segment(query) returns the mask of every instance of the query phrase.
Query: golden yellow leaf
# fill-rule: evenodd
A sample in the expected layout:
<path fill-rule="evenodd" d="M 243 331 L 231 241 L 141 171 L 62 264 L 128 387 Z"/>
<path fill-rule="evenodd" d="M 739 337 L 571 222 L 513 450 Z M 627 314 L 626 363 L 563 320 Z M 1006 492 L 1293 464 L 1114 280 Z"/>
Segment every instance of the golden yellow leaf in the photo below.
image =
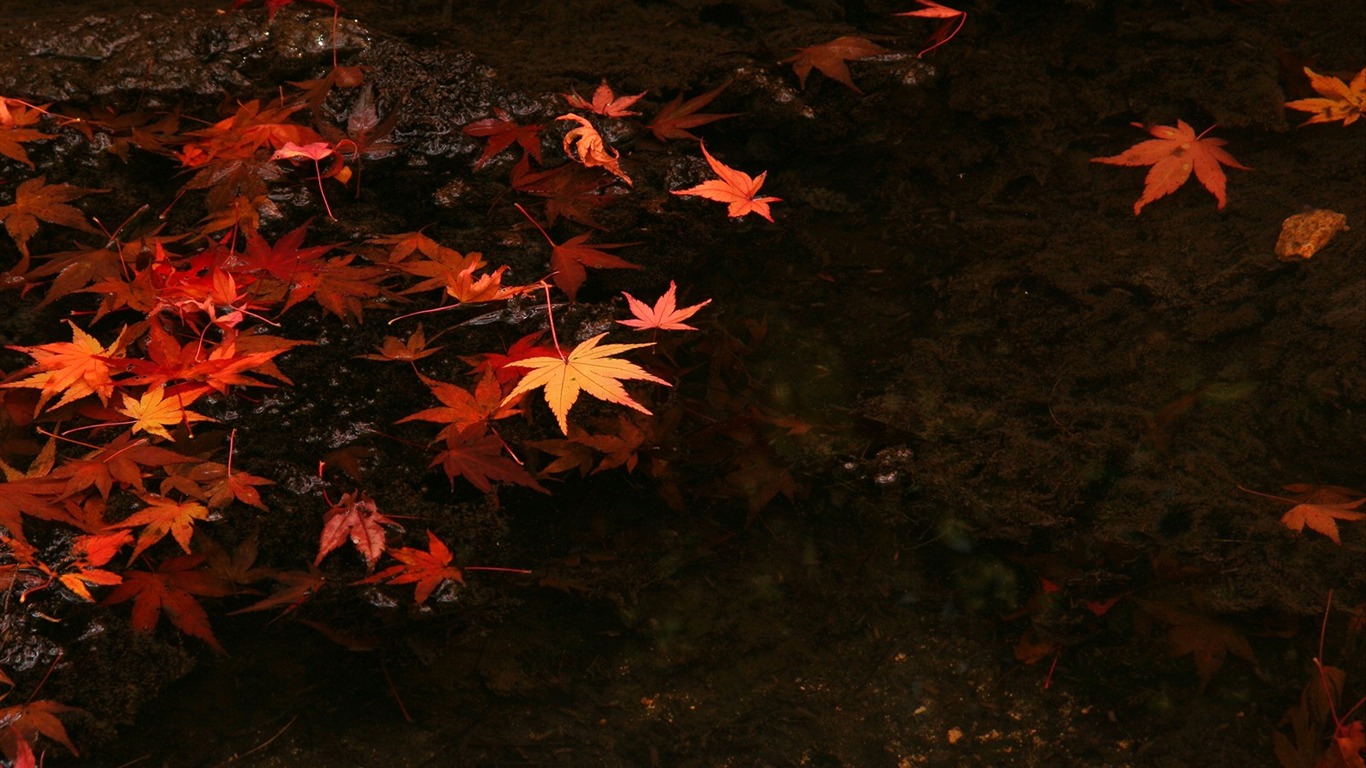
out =
<path fill-rule="evenodd" d="M 123 395 L 124 405 L 116 410 L 134 420 L 131 431 L 134 435 L 140 431 L 159 436 L 169 440 L 173 439 L 166 429 L 167 426 L 215 420 L 201 414 L 185 410 L 187 406 L 199 398 L 206 390 L 202 389 L 175 393 L 166 398 L 164 386 L 149 390 L 136 400 L 128 395 Z"/>
<path fill-rule="evenodd" d="M 613 357 L 629 350 L 652 345 L 647 343 L 598 345 L 605 333 L 582 342 L 566 355 L 535 357 L 507 362 L 508 366 L 526 367 L 531 370 L 503 400 L 504 405 L 524 393 L 543 387 L 546 401 L 556 416 L 563 434 L 568 434 L 567 415 L 582 391 L 602 400 L 626 406 L 647 414 L 652 413 L 629 396 L 621 382 L 625 380 L 645 380 L 669 386 L 668 382 L 649 373 L 633 362 Z"/>

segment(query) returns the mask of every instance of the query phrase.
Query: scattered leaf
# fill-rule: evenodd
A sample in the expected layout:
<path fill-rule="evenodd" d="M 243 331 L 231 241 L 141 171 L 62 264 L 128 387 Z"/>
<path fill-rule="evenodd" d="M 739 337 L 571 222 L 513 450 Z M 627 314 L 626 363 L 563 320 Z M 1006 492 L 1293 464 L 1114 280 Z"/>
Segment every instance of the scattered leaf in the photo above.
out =
<path fill-rule="evenodd" d="M 799 49 L 797 54 L 785 59 L 781 63 L 791 63 L 800 83 L 804 89 L 807 76 L 814 67 L 826 76 L 842 83 L 861 95 L 861 91 L 853 82 L 845 61 L 864 59 L 889 52 L 888 50 L 864 38 L 848 36 L 843 36 L 828 42 Z"/>
<path fill-rule="evenodd" d="M 619 162 L 619 153 L 613 148 L 608 147 L 598 132 L 588 120 L 576 114 L 566 114 L 555 118 L 559 120 L 578 122 L 579 126 L 568 131 L 563 140 L 563 149 L 565 153 L 586 167 L 601 167 L 623 181 L 628 185 L 632 185 L 632 180 L 621 168 Z"/>
<path fill-rule="evenodd" d="M 1092 158 L 1092 162 L 1129 166 L 1152 165 L 1145 179 L 1144 192 L 1134 205 L 1135 216 L 1139 214 L 1145 205 L 1173 192 L 1185 184 L 1193 169 L 1199 182 L 1215 196 L 1220 210 L 1225 206 L 1226 177 L 1219 164 L 1245 170 L 1252 170 L 1238 163 L 1230 154 L 1221 148 L 1227 142 L 1220 139 L 1202 139 L 1203 133 L 1198 136 L 1188 124 L 1178 120 L 1176 127 L 1164 126 L 1147 126 L 1137 123 L 1132 125 L 1144 129 L 1157 138 L 1140 142 L 1119 155 L 1100 158 Z"/>
<path fill-rule="evenodd" d="M 626 292 L 622 292 L 628 302 L 628 306 L 635 319 L 617 321 L 618 323 L 641 330 L 653 329 L 662 330 L 697 330 L 694 326 L 688 325 L 682 322 L 710 303 L 711 299 L 680 309 L 676 308 L 676 284 L 671 280 L 669 288 L 656 302 L 652 308 Z"/>
<path fill-rule="evenodd" d="M 1308 77 L 1311 87 L 1323 98 L 1309 98 L 1296 100 L 1286 103 L 1285 107 L 1314 114 L 1301 125 L 1340 121 L 1346 126 L 1360 119 L 1366 107 L 1366 67 L 1357 73 L 1349 84 L 1338 78 L 1319 74 L 1305 66 L 1304 71 Z"/>
<path fill-rule="evenodd" d="M 694 128 L 719 120 L 736 116 L 740 113 L 710 114 L 696 111 L 708 104 L 731 84 L 729 80 L 718 87 L 683 102 L 682 93 L 678 95 L 658 112 L 647 127 L 660 142 L 674 139 L 700 140 L 687 129 Z"/>
<path fill-rule="evenodd" d="M 613 118 L 620 118 L 641 114 L 627 109 L 644 96 L 645 92 L 629 96 L 617 97 L 604 79 L 596 89 L 591 102 L 584 99 L 574 90 L 569 94 L 561 94 L 572 109 L 584 109 L 603 116 Z"/>
<path fill-rule="evenodd" d="M 736 218 L 753 212 L 772 222 L 769 203 L 782 201 L 776 197 L 756 197 L 766 178 L 766 171 L 754 177 L 725 165 L 713 157 L 702 142 L 701 147 L 704 156 L 713 170 L 720 178 L 707 181 L 685 190 L 673 190 L 672 194 L 682 196 L 699 196 L 728 204 L 728 216 Z"/>

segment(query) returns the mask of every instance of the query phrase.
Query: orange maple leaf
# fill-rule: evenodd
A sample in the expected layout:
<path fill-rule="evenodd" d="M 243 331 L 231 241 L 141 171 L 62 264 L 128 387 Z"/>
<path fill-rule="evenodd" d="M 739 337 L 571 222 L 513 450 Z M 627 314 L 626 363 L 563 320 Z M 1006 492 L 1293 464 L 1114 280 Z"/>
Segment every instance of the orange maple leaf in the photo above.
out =
<path fill-rule="evenodd" d="M 705 158 L 713 170 L 721 178 L 707 181 L 685 190 L 673 190 L 672 194 L 682 196 L 698 196 L 728 204 L 728 217 L 737 218 L 753 212 L 772 222 L 769 203 L 782 201 L 777 197 L 755 197 L 765 181 L 766 171 L 754 177 L 725 165 L 716 159 L 707 151 L 703 142 L 701 148 Z"/>
<path fill-rule="evenodd" d="M 1366 503 L 1366 494 L 1350 488 L 1328 485 L 1290 484 L 1282 487 L 1296 496 L 1289 498 L 1262 493 L 1238 486 L 1245 492 L 1293 504 L 1281 517 L 1281 523 L 1298 534 L 1306 527 L 1324 535 L 1337 544 L 1341 543 L 1337 521 L 1357 521 L 1366 520 L 1366 513 L 1351 511 Z"/>
<path fill-rule="evenodd" d="M 630 350 L 652 345 L 648 343 L 597 345 L 607 334 L 603 333 L 582 342 L 566 355 L 527 358 L 508 362 L 508 366 L 521 367 L 531 369 L 504 399 L 504 404 L 527 392 L 543 387 L 545 400 L 556 416 L 563 434 L 568 434 L 567 416 L 582 390 L 598 399 L 623 405 L 647 414 L 652 412 L 630 397 L 621 382 L 625 380 L 644 380 L 669 386 L 668 382 L 649 373 L 634 363 L 613 356 Z"/>
<path fill-rule="evenodd" d="M 417 605 L 423 604 L 435 589 L 448 580 L 463 584 L 463 576 L 459 568 L 450 565 L 453 555 L 447 546 L 429 529 L 428 534 L 429 545 L 427 551 L 406 547 L 391 551 L 390 555 L 403 564 L 389 567 L 357 583 L 370 584 L 385 582 L 392 584 L 415 584 L 415 601 Z"/>
<path fill-rule="evenodd" d="M 1293 110 L 1315 113 L 1301 125 L 1342 120 L 1343 126 L 1348 125 L 1358 120 L 1366 109 L 1366 68 L 1362 69 L 1349 84 L 1338 78 L 1318 74 L 1305 66 L 1304 71 L 1308 77 L 1312 88 L 1324 98 L 1301 99 L 1288 102 L 1284 105 Z"/>
<path fill-rule="evenodd" d="M 0 154 L 27 165 L 31 169 L 35 167 L 22 145 L 25 142 L 54 138 L 53 134 L 48 134 L 26 127 L 36 124 L 40 119 L 43 109 L 33 108 L 21 101 L 0 97 Z"/>
<path fill-rule="evenodd" d="M 166 429 L 167 426 L 216 420 L 185 409 L 206 392 L 208 388 L 200 388 L 172 392 L 171 396 L 167 398 L 164 386 L 147 390 L 138 400 L 123 394 L 123 406 L 115 410 L 133 419 L 131 433 L 144 432 L 170 440 L 175 440 Z"/>
<path fill-rule="evenodd" d="M 591 101 L 586 100 L 575 91 L 571 90 L 571 94 L 560 94 L 573 109 L 585 109 L 606 117 L 619 118 L 641 114 L 627 109 L 644 96 L 646 92 L 642 92 L 634 95 L 617 97 L 613 91 L 604 79 L 596 89 Z"/>
<path fill-rule="evenodd" d="M 34 357 L 35 364 L 19 371 L 19 375 L 33 373 L 26 379 L 0 384 L 7 388 L 21 387 L 41 389 L 41 393 L 35 412 L 41 411 L 48 400 L 60 392 L 62 396 L 54 407 L 58 407 L 91 394 L 98 395 L 102 403 L 107 403 L 113 392 L 112 372 L 109 363 L 121 359 L 122 353 L 131 336 L 126 327 L 108 347 L 100 344 L 98 340 L 69 321 L 73 336 L 72 342 L 57 342 L 29 347 L 12 345 L 8 347 Z"/>
<path fill-rule="evenodd" d="M 633 181 L 621 168 L 619 162 L 619 152 L 613 148 L 608 147 L 598 132 L 587 119 L 575 114 L 565 114 L 555 119 L 578 122 L 579 126 L 567 132 L 563 140 L 563 148 L 565 153 L 587 167 L 601 167 L 631 186 Z"/>
<path fill-rule="evenodd" d="M 485 371 L 484 376 L 472 392 L 456 385 L 419 375 L 422 381 L 445 406 L 427 409 L 400 419 L 396 424 L 417 420 L 446 424 L 436 439 L 457 436 L 469 426 L 509 417 L 520 413 L 519 409 L 504 402 L 502 390 L 497 377 L 492 371 Z"/>
<path fill-rule="evenodd" d="M 889 50 L 879 46 L 864 38 L 848 36 L 843 36 L 825 43 L 798 49 L 798 53 L 779 63 L 791 63 L 799 80 L 799 84 L 804 88 L 807 76 L 814 67 L 825 75 L 842 83 L 861 94 L 861 90 L 853 82 L 845 61 L 863 59 L 885 53 Z"/>
<path fill-rule="evenodd" d="M 1139 214 L 1145 205 L 1173 192 L 1185 184 L 1193 170 L 1200 183 L 1215 196 L 1220 210 L 1226 205 L 1225 188 L 1227 180 L 1219 164 L 1245 170 L 1252 170 L 1238 163 L 1231 155 L 1221 148 L 1227 142 L 1220 139 L 1203 139 L 1204 132 L 1197 136 L 1191 127 L 1178 119 L 1176 127 L 1164 126 L 1145 126 L 1139 123 L 1132 123 L 1136 127 L 1143 128 L 1157 138 L 1140 142 L 1119 155 L 1100 158 L 1092 158 L 1092 162 L 1129 166 L 1153 165 L 1146 177 L 1144 192 L 1134 205 L 1135 216 Z"/>
<path fill-rule="evenodd" d="M 627 292 L 622 292 L 628 302 L 628 307 L 636 319 L 617 321 L 618 323 L 641 330 L 653 329 L 664 330 L 698 330 L 694 326 L 688 325 L 682 322 L 710 303 L 711 299 L 680 309 L 676 308 L 676 284 L 671 280 L 669 288 L 656 302 L 652 307 L 637 299 Z"/>
<path fill-rule="evenodd" d="M 377 347 L 378 353 L 357 356 L 362 359 L 386 361 L 413 362 L 424 358 L 440 350 L 441 346 L 429 347 L 421 323 L 418 323 L 406 342 L 392 336 L 385 336 L 381 345 Z"/>
<path fill-rule="evenodd" d="M 129 559 L 130 563 L 149 547 L 162 539 L 169 533 L 188 555 L 194 520 L 210 519 L 211 511 L 202 504 L 194 501 L 180 501 L 159 495 L 149 494 L 138 494 L 149 505 L 113 527 L 120 528 L 133 528 L 145 526 L 139 536 L 133 552 Z"/>
<path fill-rule="evenodd" d="M 39 220 L 92 233 L 100 232 L 88 223 L 82 211 L 65 203 L 88 194 L 104 192 L 108 190 L 83 188 L 67 184 L 47 184 L 44 176 L 24 181 L 16 188 L 14 203 L 0 207 L 0 219 L 18 247 L 23 256 L 28 257 L 28 242 L 38 230 Z"/>

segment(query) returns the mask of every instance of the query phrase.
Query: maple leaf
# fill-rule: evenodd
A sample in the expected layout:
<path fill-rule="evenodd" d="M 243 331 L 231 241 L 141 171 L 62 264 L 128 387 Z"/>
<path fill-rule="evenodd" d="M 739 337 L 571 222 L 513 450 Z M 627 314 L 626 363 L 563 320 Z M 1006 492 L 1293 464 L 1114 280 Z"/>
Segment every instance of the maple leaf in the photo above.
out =
<path fill-rule="evenodd" d="M 823 74 L 844 84 L 858 93 L 863 93 L 853 82 L 845 61 L 864 59 L 886 53 L 889 51 L 864 38 L 848 36 L 843 36 L 828 42 L 799 49 L 797 54 L 786 59 L 779 63 L 791 63 L 801 85 L 804 89 L 807 76 L 814 67 Z"/>
<path fill-rule="evenodd" d="M 41 394 L 34 414 L 42 410 L 47 401 L 60 392 L 64 394 L 54 407 L 58 407 L 91 394 L 97 394 L 102 403 L 107 403 L 114 387 L 110 363 L 120 361 L 123 350 L 132 335 L 127 328 L 122 329 L 118 337 L 106 347 L 101 345 L 98 340 L 69 321 L 73 337 L 72 342 L 57 342 L 29 347 L 13 345 L 8 348 L 30 355 L 36 363 L 19 371 L 19 375 L 33 373 L 26 379 L 0 384 L 5 388 L 22 387 L 41 389 Z"/>
<path fill-rule="evenodd" d="M 550 263 L 555 283 L 572 301 L 576 300 L 577 292 L 586 278 L 586 267 L 599 268 L 619 268 L 638 269 L 639 265 L 631 263 L 605 252 L 604 250 L 638 244 L 631 243 L 593 244 L 591 248 L 587 243 L 589 235 L 583 234 L 572 237 L 558 245 L 541 226 L 521 206 L 516 205 L 553 248 Z"/>
<path fill-rule="evenodd" d="M 599 133 L 587 119 L 575 114 L 560 115 L 556 120 L 578 122 L 579 126 L 568 131 L 563 139 L 563 149 L 566 154 L 586 167 L 601 167 L 623 181 L 628 185 L 632 185 L 632 180 L 621 168 L 619 162 L 619 153 L 613 148 L 607 147 Z"/>
<path fill-rule="evenodd" d="M 630 397 L 621 382 L 627 380 L 643 380 L 670 386 L 668 382 L 646 371 L 635 363 L 615 357 L 627 351 L 652 345 L 648 343 L 597 345 L 607 334 L 603 333 L 582 342 L 567 354 L 556 357 L 537 357 L 508 362 L 509 366 L 531 369 L 503 401 L 507 403 L 524 393 L 543 387 L 545 400 L 556 416 L 563 434 L 568 434 L 567 415 L 582 391 L 598 399 L 626 406 L 647 414 L 652 412 Z"/>
<path fill-rule="evenodd" d="M 406 342 L 392 336 L 385 336 L 376 354 L 359 355 L 358 358 L 379 361 L 415 362 L 439 351 L 442 347 L 428 347 L 422 324 L 418 323 Z"/>
<path fill-rule="evenodd" d="M 698 196 L 728 204 L 728 216 L 735 218 L 755 213 L 772 222 L 769 203 L 782 201 L 777 197 L 755 197 L 765 181 L 766 171 L 754 177 L 725 165 L 716 159 L 707 151 L 703 142 L 701 148 L 705 158 L 713 170 L 720 178 L 707 181 L 685 190 L 673 190 L 672 194 L 682 196 Z"/>
<path fill-rule="evenodd" d="M 451 482 L 457 476 L 462 476 L 479 490 L 488 493 L 492 491 L 492 481 L 512 482 L 544 493 L 548 493 L 522 465 L 505 454 L 507 446 L 501 438 L 489 431 L 488 424 L 481 422 L 466 427 L 458 433 L 446 434 L 445 449 L 439 453 L 429 466 L 440 465 Z"/>
<path fill-rule="evenodd" d="M 459 434 L 470 426 L 512 416 L 522 412 L 515 406 L 510 406 L 503 402 L 503 394 L 497 375 L 487 370 L 473 392 L 455 385 L 419 375 L 422 381 L 445 406 L 427 409 L 400 419 L 396 424 L 417 420 L 446 424 L 436 438 L 442 439 Z"/>
<path fill-rule="evenodd" d="M 1311 529 L 1326 536 L 1335 543 L 1341 544 L 1337 521 L 1357 521 L 1366 520 L 1366 513 L 1351 511 L 1366 503 L 1366 494 L 1350 488 L 1329 485 L 1291 484 L 1282 487 L 1296 496 L 1289 498 L 1266 494 L 1240 487 L 1245 492 L 1293 504 L 1281 517 L 1281 524 L 1298 534 L 1307 526 Z"/>
<path fill-rule="evenodd" d="M 58 716 L 80 709 L 49 700 L 38 700 L 19 705 L 0 708 L 0 747 L 15 768 L 36 768 L 37 764 L 32 748 L 35 737 L 40 734 L 60 743 L 74 755 L 79 757 L 79 753 L 69 737 Z"/>
<path fill-rule="evenodd" d="M 87 586 L 113 586 L 122 583 L 122 577 L 118 574 L 101 568 L 123 547 L 134 540 L 128 531 L 118 531 L 113 533 L 79 536 L 73 541 L 71 550 L 75 560 L 58 575 L 59 582 L 74 594 L 89 602 L 95 602 Z"/>
<path fill-rule="evenodd" d="M 478 120 L 467 124 L 461 131 L 472 137 L 488 138 L 488 142 L 474 166 L 478 170 L 504 150 L 515 143 L 538 162 L 542 162 L 540 135 L 543 126 L 539 124 L 518 124 L 505 110 L 494 107 L 495 117 Z"/>
<path fill-rule="evenodd" d="M 23 255 L 28 256 L 27 242 L 38 232 L 39 220 L 95 234 L 100 232 L 88 223 L 82 211 L 65 203 L 88 194 L 104 192 L 108 190 L 83 188 L 64 183 L 47 185 L 45 177 L 37 177 L 23 182 L 16 189 L 14 203 L 0 207 L 0 219 Z"/>
<path fill-rule="evenodd" d="M 145 526 L 139 536 L 134 550 L 129 559 L 130 563 L 149 547 L 163 539 L 169 532 L 185 552 L 189 553 L 194 521 L 211 519 L 212 514 L 208 508 L 196 501 L 180 501 L 156 494 L 138 494 L 149 505 L 117 524 L 116 528 L 133 528 Z"/>
<path fill-rule="evenodd" d="M 133 600 L 132 625 L 135 630 L 149 634 L 155 627 L 161 614 L 165 614 L 172 625 L 182 632 L 205 642 L 221 654 L 225 651 L 212 633 L 207 614 L 194 596 L 219 597 L 232 593 L 232 586 L 212 572 L 199 568 L 205 559 L 201 554 L 180 555 L 162 563 L 153 571 L 134 570 L 125 572 L 123 580 L 99 605 L 110 605 Z"/>
<path fill-rule="evenodd" d="M 21 101 L 0 97 L 0 154 L 27 165 L 31 169 L 35 167 L 22 145 L 26 142 L 49 139 L 55 136 L 26 127 L 36 124 L 44 113 L 42 108 L 34 108 Z"/>
<path fill-rule="evenodd" d="M 673 139 L 683 139 L 700 140 L 687 130 L 722 119 L 733 117 L 740 113 L 713 114 L 696 112 L 713 100 L 730 85 L 732 81 L 727 81 L 716 88 L 683 102 L 681 93 L 660 110 L 646 127 L 652 132 L 656 139 L 663 142 Z"/>
<path fill-rule="evenodd" d="M 597 114 L 612 118 L 620 118 L 641 114 L 627 109 L 644 96 L 646 92 L 628 96 L 617 97 L 604 79 L 595 91 L 591 102 L 584 99 L 574 90 L 569 94 L 561 94 L 571 108 L 589 110 Z"/>
<path fill-rule="evenodd" d="M 264 511 L 268 511 L 255 487 L 274 484 L 271 480 L 244 472 L 239 469 L 234 470 L 231 466 L 216 462 L 199 462 L 190 470 L 189 478 L 197 484 L 203 484 L 202 490 L 198 497 L 203 499 L 210 509 L 222 509 L 234 500 L 250 505 Z"/>
<path fill-rule="evenodd" d="M 1164 603 L 1148 601 L 1135 598 L 1135 602 L 1146 612 L 1168 625 L 1168 640 L 1171 646 L 1170 655 L 1174 658 L 1191 655 L 1201 682 L 1199 690 L 1203 691 L 1221 667 L 1228 653 L 1232 653 L 1257 667 L 1258 663 L 1254 652 L 1245 637 L 1235 629 L 1206 616 L 1190 613 Z"/>
<path fill-rule="evenodd" d="M 474 277 L 477 265 L 472 265 L 459 273 L 445 287 L 447 295 L 462 303 L 478 303 L 505 300 L 528 292 L 535 289 L 536 285 L 524 285 L 504 286 L 501 281 L 504 273 L 508 270 L 507 266 L 498 267 L 494 272 Z"/>
<path fill-rule="evenodd" d="M 570 162 L 551 169 L 532 172 L 528 158 L 524 157 L 512 168 L 511 181 L 513 189 L 546 198 L 545 213 L 548 225 L 553 225 L 560 216 L 597 229 L 604 229 L 591 217 L 592 208 L 603 205 L 615 199 L 599 191 L 613 184 L 612 177 Z"/>
<path fill-rule="evenodd" d="M 932 0 L 915 0 L 924 7 L 918 10 L 893 14 L 895 16 L 944 19 L 945 23 L 931 36 L 931 45 L 916 54 L 921 57 L 948 42 L 961 30 L 966 21 L 967 13 L 962 11 L 945 6 Z M 956 18 L 957 24 L 953 25 Z"/>
<path fill-rule="evenodd" d="M 173 464 L 197 461 L 192 457 L 149 444 L 145 438 L 132 439 L 131 433 L 123 433 L 112 441 L 81 458 L 69 460 L 52 472 L 54 478 L 67 478 L 60 495 L 69 497 L 94 485 L 103 497 L 107 499 L 115 483 L 141 491 L 145 490 L 142 480 L 144 476 L 141 467 L 161 467 Z"/>
<path fill-rule="evenodd" d="M 314 562 L 315 567 L 332 551 L 339 547 L 349 539 L 365 559 L 368 570 L 373 568 L 377 560 L 387 547 L 383 525 L 388 525 L 403 530 L 400 525 L 378 511 L 375 502 L 360 492 L 343 494 L 341 500 L 326 512 L 319 550 Z"/>
<path fill-rule="evenodd" d="M 711 299 L 680 309 L 676 308 L 676 283 L 671 280 L 669 288 L 651 307 L 627 293 L 622 292 L 628 302 L 628 307 L 636 319 L 616 321 L 620 324 L 643 330 L 651 329 L 666 330 L 698 330 L 694 326 L 688 325 L 682 322 L 710 303 Z"/>
<path fill-rule="evenodd" d="M 463 361 L 472 366 L 473 373 L 490 372 L 497 376 L 500 384 L 508 384 L 520 378 L 523 373 L 508 367 L 509 362 L 535 357 L 559 354 L 554 347 L 538 344 L 544 331 L 536 331 L 519 339 L 511 345 L 506 353 L 488 352 L 477 355 L 460 357 Z"/>
<path fill-rule="evenodd" d="M 1144 129 L 1157 138 L 1140 142 L 1119 155 L 1100 158 L 1092 158 L 1092 162 L 1129 166 L 1153 165 L 1145 179 L 1144 192 L 1134 205 L 1135 216 L 1139 214 L 1145 205 L 1173 192 L 1186 183 L 1193 169 L 1197 180 L 1216 197 L 1219 210 L 1226 204 L 1225 192 L 1226 178 L 1220 164 L 1244 170 L 1252 170 L 1238 163 L 1229 153 L 1221 148 L 1227 142 L 1220 139 L 1204 139 L 1183 121 L 1177 120 L 1177 127 L 1163 126 L 1148 126 L 1138 123 L 1131 124 Z"/>
<path fill-rule="evenodd" d="M 169 440 L 175 440 L 165 428 L 172 425 L 187 425 L 191 423 L 217 420 L 185 409 L 206 392 L 208 388 L 197 388 L 175 391 L 168 398 L 164 387 L 159 387 L 147 390 L 138 400 L 128 395 L 123 395 L 123 406 L 115 410 L 133 419 L 131 433 L 145 432 Z"/>
<path fill-rule="evenodd" d="M 435 534 L 428 530 L 428 550 L 405 547 L 388 553 L 402 564 L 391 566 L 359 582 L 361 584 L 387 583 L 396 585 L 415 584 L 415 603 L 421 606 L 438 586 L 449 580 L 464 584 L 463 576 L 459 568 L 450 565 L 453 556 L 449 549 Z"/>
<path fill-rule="evenodd" d="M 1314 114 L 1301 125 L 1330 122 L 1341 120 L 1344 127 L 1360 119 L 1366 107 L 1366 68 L 1362 69 L 1349 84 L 1338 78 L 1319 74 L 1305 66 L 1304 71 L 1308 77 L 1311 87 L 1323 97 L 1294 100 L 1285 104 L 1287 108 Z"/>

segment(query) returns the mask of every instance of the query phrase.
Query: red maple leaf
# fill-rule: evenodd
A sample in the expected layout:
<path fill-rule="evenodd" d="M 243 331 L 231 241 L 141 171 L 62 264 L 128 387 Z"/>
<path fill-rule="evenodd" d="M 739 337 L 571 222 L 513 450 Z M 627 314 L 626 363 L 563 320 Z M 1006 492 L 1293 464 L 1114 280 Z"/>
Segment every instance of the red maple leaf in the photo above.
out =
<path fill-rule="evenodd" d="M 542 162 L 540 135 L 543 126 L 539 124 L 531 124 L 525 125 L 515 122 L 507 112 L 499 108 L 494 108 L 495 117 L 482 119 L 470 123 L 461 130 L 467 135 L 482 138 L 488 138 L 488 142 L 474 166 L 477 169 L 482 167 L 505 149 L 515 143 L 524 149 L 527 154 L 535 158 L 538 163 Z"/>
<path fill-rule="evenodd" d="M 535 489 L 543 493 L 548 493 L 522 465 L 506 455 L 506 444 L 482 422 L 467 427 L 457 434 L 447 434 L 444 448 L 432 462 L 431 466 L 440 465 L 452 483 L 455 477 L 460 476 L 485 493 L 492 492 L 492 481 L 509 482 Z"/>
<path fill-rule="evenodd" d="M 489 352 L 471 356 L 464 356 L 460 359 L 470 365 L 475 373 L 492 371 L 497 377 L 500 384 L 507 384 L 516 381 L 524 375 L 524 371 L 508 365 L 513 362 L 535 357 L 541 357 L 559 354 L 555 347 L 543 345 L 538 343 L 543 335 L 544 331 L 537 331 L 519 339 L 511 345 L 506 353 Z"/>
<path fill-rule="evenodd" d="M 0 749 L 16 768 L 34 768 L 38 765 L 32 747 L 35 737 L 41 734 L 63 745 L 76 757 L 80 754 L 69 738 L 58 716 L 66 713 L 80 711 L 73 707 L 50 700 L 38 700 L 23 704 L 0 708 Z"/>
<path fill-rule="evenodd" d="M 415 584 L 415 601 L 418 606 L 425 603 L 435 589 L 448 580 L 463 584 L 463 576 L 459 568 L 450 565 L 453 555 L 445 544 L 429 529 L 428 534 L 428 551 L 406 547 L 396 550 L 392 550 L 388 553 L 401 563 L 378 572 L 357 583 L 370 584 L 386 582 L 390 584 Z"/>
<path fill-rule="evenodd" d="M 110 605 L 133 600 L 132 626 L 140 632 L 152 632 L 161 614 L 165 614 L 172 625 L 182 632 L 205 642 L 221 653 L 223 649 L 214 636 L 205 611 L 194 596 L 219 597 L 232 593 L 232 586 L 213 573 L 199 567 L 205 559 L 201 554 L 179 556 L 163 562 L 153 571 L 132 570 L 124 573 L 124 580 L 99 604 Z"/>
<path fill-rule="evenodd" d="M 707 150 L 703 141 L 701 148 L 704 156 L 713 170 L 720 178 L 707 181 L 685 190 L 673 190 L 672 194 L 682 196 L 698 196 L 728 204 L 728 216 L 734 218 L 755 213 L 773 222 L 768 203 L 782 201 L 776 197 L 756 197 L 766 178 L 766 171 L 754 177 L 725 165 L 713 157 Z"/>
<path fill-rule="evenodd" d="M 740 113 L 713 114 L 696 112 L 708 104 L 730 85 L 730 80 L 720 86 L 684 102 L 681 93 L 659 111 L 647 127 L 658 140 L 682 139 L 699 140 L 696 136 L 687 130 L 718 120 L 735 116 Z"/>
<path fill-rule="evenodd" d="M 1202 138 L 1209 129 L 1197 136 L 1191 127 L 1178 119 L 1176 127 L 1164 126 L 1145 126 L 1139 122 L 1132 125 L 1144 129 L 1157 138 L 1140 142 L 1119 155 L 1100 158 L 1092 158 L 1092 162 L 1129 166 L 1152 165 L 1145 179 L 1145 190 L 1133 207 L 1136 216 L 1145 205 L 1173 192 L 1186 183 L 1193 170 L 1198 181 L 1216 197 L 1219 210 L 1225 206 L 1226 177 L 1220 164 L 1244 170 L 1252 170 L 1238 163 L 1230 154 L 1221 148 L 1227 141 Z"/>
<path fill-rule="evenodd" d="M 797 54 L 786 59 L 780 63 L 791 63 L 801 85 L 804 89 L 807 76 L 814 67 L 825 75 L 842 83 L 861 94 L 861 91 L 853 82 L 845 61 L 863 59 L 889 52 L 863 37 L 842 36 L 828 42 L 799 49 Z"/>
<path fill-rule="evenodd" d="M 360 492 L 343 494 L 341 500 L 326 512 L 319 551 L 314 563 L 315 567 L 331 552 L 350 539 L 366 561 L 367 569 L 372 569 L 380 556 L 387 547 L 384 525 L 402 529 L 399 524 L 378 511 L 375 502 Z"/>
<path fill-rule="evenodd" d="M 550 263 L 555 284 L 574 302 L 578 290 L 586 279 L 586 268 L 616 268 L 639 269 L 640 266 L 605 252 L 605 250 L 639 244 L 632 243 L 588 244 L 589 234 L 583 234 L 572 237 L 558 245 L 549 235 L 519 204 L 518 208 L 530 220 L 552 247 Z"/>
<path fill-rule="evenodd" d="M 604 188 L 612 186 L 614 182 L 612 176 L 575 164 L 565 164 L 551 169 L 532 171 L 529 160 L 524 156 L 512 169 L 511 182 L 514 189 L 546 199 L 545 214 L 548 226 L 553 226 L 559 216 L 598 229 L 604 228 L 592 218 L 592 209 L 606 204 L 616 198 L 600 193 Z"/>
<path fill-rule="evenodd" d="M 930 45 L 917 54 L 921 57 L 948 42 L 960 31 L 965 23 L 967 15 L 965 12 L 945 6 L 932 0 L 915 0 L 924 7 L 918 10 L 894 14 L 896 16 L 929 18 L 945 20 L 944 24 L 931 36 Z"/>

